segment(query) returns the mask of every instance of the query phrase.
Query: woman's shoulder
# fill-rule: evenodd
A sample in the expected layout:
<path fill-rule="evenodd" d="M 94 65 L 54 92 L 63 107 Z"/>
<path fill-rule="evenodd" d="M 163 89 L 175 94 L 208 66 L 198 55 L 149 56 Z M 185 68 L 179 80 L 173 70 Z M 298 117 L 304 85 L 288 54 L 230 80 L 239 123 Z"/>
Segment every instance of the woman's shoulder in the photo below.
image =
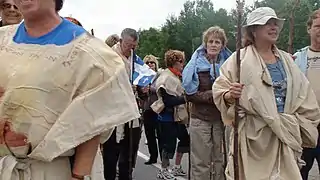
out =
<path fill-rule="evenodd" d="M 0 41 L 2 44 L 4 38 L 5 40 L 6 38 L 7 37 L 13 37 L 19 26 L 19 24 L 15 24 L 17 25 L 11 25 L 0 27 Z"/>
<path fill-rule="evenodd" d="M 114 68 L 115 68 L 119 66 L 123 66 L 124 68 L 124 64 L 120 56 L 112 49 L 101 40 L 89 34 L 85 34 L 87 35 L 84 35 L 83 39 L 78 42 L 75 46 L 76 48 L 74 49 L 80 49 L 80 57 L 85 57 L 87 58 L 82 58 L 88 63 L 92 62 L 91 63 L 103 65 L 110 67 L 107 69 Z"/>

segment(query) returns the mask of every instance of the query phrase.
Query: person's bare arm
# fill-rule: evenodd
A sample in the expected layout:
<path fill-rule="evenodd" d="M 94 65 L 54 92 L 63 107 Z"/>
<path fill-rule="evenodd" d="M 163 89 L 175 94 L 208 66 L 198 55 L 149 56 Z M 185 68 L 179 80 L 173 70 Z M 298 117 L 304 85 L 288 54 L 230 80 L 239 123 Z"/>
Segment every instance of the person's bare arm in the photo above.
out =
<path fill-rule="evenodd" d="M 76 149 L 74 166 L 73 169 L 72 173 L 80 176 L 91 175 L 91 171 L 95 157 L 97 153 L 100 142 L 100 135 L 99 135 L 84 143 L 79 145 Z"/>

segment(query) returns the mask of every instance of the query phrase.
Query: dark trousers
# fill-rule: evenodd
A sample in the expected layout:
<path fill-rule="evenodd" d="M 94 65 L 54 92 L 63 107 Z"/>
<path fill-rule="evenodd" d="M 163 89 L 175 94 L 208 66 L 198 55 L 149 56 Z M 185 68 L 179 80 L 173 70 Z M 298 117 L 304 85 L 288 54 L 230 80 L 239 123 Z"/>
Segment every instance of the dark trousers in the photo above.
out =
<path fill-rule="evenodd" d="M 175 122 L 163 122 L 159 121 L 160 136 L 159 149 L 161 149 L 161 155 L 166 159 L 173 159 L 174 155 L 176 151 L 179 153 L 188 153 L 190 149 L 190 137 L 185 125 Z M 177 144 L 177 139 L 179 140 L 178 145 Z"/>
<path fill-rule="evenodd" d="M 129 162 L 130 151 L 129 153 L 130 146 L 130 142 L 129 129 L 127 125 L 125 127 L 125 134 L 124 139 L 122 139 L 118 144 L 116 141 L 116 129 L 106 143 L 103 146 L 103 154 L 104 168 L 104 172 L 105 180 L 115 180 L 116 176 L 116 171 L 117 161 L 118 163 L 119 172 L 119 176 L 118 180 L 131 180 L 130 177 L 132 177 L 132 171 L 134 170 L 129 168 L 130 160 Z M 134 168 L 136 162 L 137 156 L 137 152 L 139 148 L 139 144 L 141 136 L 141 129 L 142 128 L 138 127 L 132 129 L 132 157 L 131 155 L 132 161 L 132 168 Z"/>
<path fill-rule="evenodd" d="M 301 168 L 301 172 L 302 178 L 304 180 L 308 180 L 309 171 L 311 170 L 315 159 L 317 160 L 319 171 L 320 173 L 320 147 L 316 148 L 304 148 L 303 150 L 302 159 L 306 162 L 306 166 L 304 166 Z"/>
<path fill-rule="evenodd" d="M 143 114 L 145 133 L 148 144 L 148 148 L 150 156 L 150 160 L 157 160 L 158 158 L 158 152 L 157 137 L 159 137 L 159 128 L 157 118 L 157 114 L 151 110 L 146 110 Z"/>

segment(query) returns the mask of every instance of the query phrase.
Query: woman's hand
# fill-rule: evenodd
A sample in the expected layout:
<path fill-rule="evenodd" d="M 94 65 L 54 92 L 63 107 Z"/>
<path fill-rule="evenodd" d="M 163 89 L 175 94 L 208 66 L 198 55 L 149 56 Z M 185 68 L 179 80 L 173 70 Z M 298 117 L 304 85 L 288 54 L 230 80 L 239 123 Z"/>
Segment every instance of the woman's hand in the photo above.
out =
<path fill-rule="evenodd" d="M 228 102 L 234 102 L 235 99 L 240 98 L 242 93 L 243 87 L 245 85 L 238 83 L 232 83 L 230 86 L 229 91 L 224 95 L 224 99 Z"/>
<path fill-rule="evenodd" d="M 12 126 L 10 122 L 7 121 L 5 124 L 4 129 L 4 139 L 8 147 L 17 147 L 24 146 L 28 145 L 28 139 L 24 134 L 20 133 L 18 133 L 12 130 Z"/>
<path fill-rule="evenodd" d="M 243 87 L 245 85 L 238 83 L 232 83 L 230 87 L 229 94 L 230 92 L 230 97 L 234 99 L 240 98 L 242 93 Z"/>

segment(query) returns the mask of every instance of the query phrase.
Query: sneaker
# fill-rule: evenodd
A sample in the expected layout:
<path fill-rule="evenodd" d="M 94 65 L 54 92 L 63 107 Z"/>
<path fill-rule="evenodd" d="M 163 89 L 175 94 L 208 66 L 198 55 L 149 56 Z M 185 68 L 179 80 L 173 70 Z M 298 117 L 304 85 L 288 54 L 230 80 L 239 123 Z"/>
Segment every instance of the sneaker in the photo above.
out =
<path fill-rule="evenodd" d="M 158 174 L 157 175 L 157 179 L 162 180 L 173 180 L 177 179 L 172 175 L 174 174 L 170 173 L 168 169 L 162 169 L 164 170 L 159 170 Z"/>
<path fill-rule="evenodd" d="M 184 172 L 181 166 L 179 167 L 175 166 L 172 170 L 172 174 L 175 176 L 186 176 L 187 175 L 186 172 Z"/>

